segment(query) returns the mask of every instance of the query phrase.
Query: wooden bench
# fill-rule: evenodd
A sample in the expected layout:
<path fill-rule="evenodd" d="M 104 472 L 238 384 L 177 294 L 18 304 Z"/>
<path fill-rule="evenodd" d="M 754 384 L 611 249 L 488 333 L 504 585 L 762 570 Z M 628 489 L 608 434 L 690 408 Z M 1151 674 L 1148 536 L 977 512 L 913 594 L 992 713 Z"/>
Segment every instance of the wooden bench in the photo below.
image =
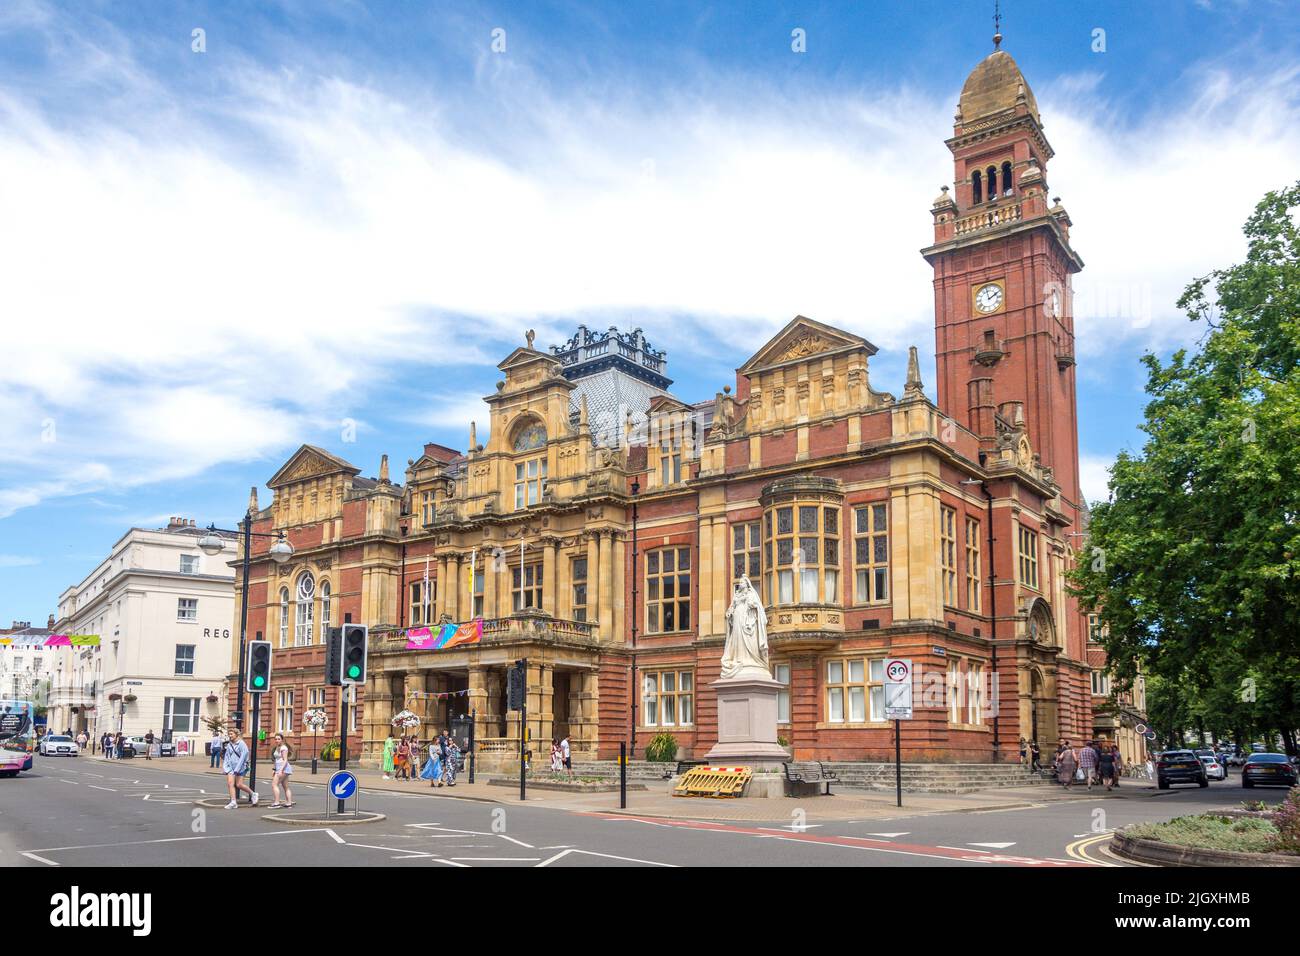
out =
<path fill-rule="evenodd" d="M 824 785 L 824 795 L 831 795 L 831 784 L 839 782 L 837 776 L 831 771 L 827 770 L 821 762 L 813 761 L 787 762 L 783 764 L 785 779 L 790 796 L 798 795 L 799 788 L 811 786 L 814 795 L 817 791 L 818 787 Z"/>

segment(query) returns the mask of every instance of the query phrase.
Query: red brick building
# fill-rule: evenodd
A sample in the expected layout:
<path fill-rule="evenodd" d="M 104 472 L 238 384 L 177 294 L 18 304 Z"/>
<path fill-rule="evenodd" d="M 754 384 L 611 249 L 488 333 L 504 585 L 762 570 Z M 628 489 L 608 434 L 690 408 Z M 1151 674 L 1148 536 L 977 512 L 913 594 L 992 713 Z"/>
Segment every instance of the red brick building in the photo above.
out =
<path fill-rule="evenodd" d="M 732 386 L 699 403 L 672 395 L 666 356 L 634 333 L 580 331 L 546 352 L 523 346 L 504 359 L 496 393 L 487 397 L 487 443 L 472 422 L 465 452 L 428 444 L 394 485 L 385 465 L 374 479 L 322 449 L 303 446 L 270 481 L 275 501 L 257 514 L 257 531 L 285 530 L 296 551 L 285 567 L 254 560 L 248 627 L 273 639 L 275 687 L 262 721 L 296 731 L 304 705 L 338 706 L 334 690 L 323 686 L 321 630 L 348 615 L 371 628 L 370 675 L 355 742 L 372 759 L 395 711 L 407 707 L 439 727 L 472 709 L 483 760 L 518 752 L 518 722 L 505 708 L 505 670 L 517 659 L 528 660 L 528 727 L 534 741 L 569 734 L 579 756 L 611 756 L 627 740 L 638 753 L 653 734 L 669 732 L 686 754 L 703 755 L 716 740 L 716 681 L 732 585 L 740 573 L 752 577 L 766 606 L 774 677 L 783 682 L 780 731 L 797 757 L 864 761 L 893 755 L 893 726 L 883 715 L 883 663 L 892 656 L 914 661 L 916 713 L 902 731 L 905 758 L 940 761 L 1014 759 L 1022 736 L 1048 747 L 1061 735 L 1086 739 L 1093 727 L 1084 617 L 1064 586 L 1086 515 L 1079 491 L 1071 277 L 1083 264 L 1069 244 L 1069 216 L 1047 193 L 1048 146 L 1030 88 L 1009 55 L 997 50 L 969 75 L 951 139 L 956 186 L 933 203 L 934 243 L 922 252 L 935 269 L 937 402 L 929 399 L 914 352 L 899 396 L 872 387 L 867 370 L 876 348 L 860 335 L 798 316 L 739 366 Z M 448 651 L 408 651 L 403 633 L 409 626 L 482 617 L 483 641 Z"/>

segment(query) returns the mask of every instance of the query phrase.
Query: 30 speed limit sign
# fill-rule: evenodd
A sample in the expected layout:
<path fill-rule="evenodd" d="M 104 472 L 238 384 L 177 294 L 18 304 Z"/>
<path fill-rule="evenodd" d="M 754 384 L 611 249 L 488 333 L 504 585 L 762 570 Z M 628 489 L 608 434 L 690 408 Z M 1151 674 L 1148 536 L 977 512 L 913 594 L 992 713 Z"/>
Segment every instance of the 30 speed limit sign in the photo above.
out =
<path fill-rule="evenodd" d="M 885 717 L 890 720 L 913 719 L 912 683 L 913 671 L 911 659 L 888 659 L 884 665 Z"/>

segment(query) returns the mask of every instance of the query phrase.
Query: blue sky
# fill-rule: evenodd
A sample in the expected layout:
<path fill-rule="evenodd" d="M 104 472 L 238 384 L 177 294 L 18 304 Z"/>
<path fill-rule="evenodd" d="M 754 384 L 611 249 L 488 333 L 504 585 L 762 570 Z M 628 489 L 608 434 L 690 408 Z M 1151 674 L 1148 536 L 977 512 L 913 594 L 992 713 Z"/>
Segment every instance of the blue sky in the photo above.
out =
<path fill-rule="evenodd" d="M 232 526 L 247 499 L 303 441 L 326 446 L 373 475 L 384 452 L 397 472 L 426 440 L 461 447 L 498 375 L 493 366 L 534 327 L 540 344 L 560 343 L 576 325 L 639 327 L 668 354 L 676 394 L 693 401 L 712 395 L 763 340 L 798 312 L 853 330 L 881 347 L 870 371 L 875 388 L 900 390 L 908 344 L 921 346 L 926 380 L 933 381 L 931 275 L 916 251 L 930 240 L 929 204 L 953 172 L 944 142 L 964 76 L 991 50 L 991 2 L 683 3 L 152 2 L 55 4 L 16 0 L 0 7 L 0 302 L 8 371 L 0 396 L 0 619 L 43 619 L 129 526 L 156 526 L 175 514 Z M 1075 281 L 1084 491 L 1104 496 L 1106 463 L 1140 440 L 1141 354 L 1194 343 L 1197 332 L 1173 306 L 1187 280 L 1242 256 L 1240 226 L 1259 197 L 1300 174 L 1300 36 L 1295 5 L 1271 2 L 1055 3 L 1005 0 L 1004 41 L 1034 89 L 1056 155 L 1047 177 L 1075 220 L 1072 237 L 1088 268 Z M 806 31 L 806 53 L 791 51 L 793 29 Z M 205 30 L 206 52 L 192 50 L 194 29 Z"/>

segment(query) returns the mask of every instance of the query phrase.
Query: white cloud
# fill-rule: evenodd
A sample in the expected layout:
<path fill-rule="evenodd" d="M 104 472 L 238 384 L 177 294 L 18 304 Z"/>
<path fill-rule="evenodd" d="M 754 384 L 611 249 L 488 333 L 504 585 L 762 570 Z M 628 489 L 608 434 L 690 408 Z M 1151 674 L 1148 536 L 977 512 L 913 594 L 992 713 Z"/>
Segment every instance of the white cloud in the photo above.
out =
<path fill-rule="evenodd" d="M 35 557 L 16 555 L 0 554 L 0 568 L 7 568 L 36 565 L 40 563 L 40 559 Z"/>
<path fill-rule="evenodd" d="M 1112 458 L 1084 453 L 1080 459 L 1080 485 L 1085 500 L 1090 503 L 1109 500 L 1108 484 L 1109 480 L 1109 470 L 1113 462 Z"/>
<path fill-rule="evenodd" d="M 294 446 L 314 426 L 367 412 L 346 401 L 353 384 L 377 404 L 396 368 L 495 362 L 483 339 L 516 337 L 527 326 L 564 330 L 582 316 L 634 313 L 651 338 L 672 348 L 684 341 L 742 354 L 797 312 L 862 333 L 886 350 L 933 341 L 930 271 L 916 251 L 930 241 L 929 203 L 952 170 L 942 139 L 950 133 L 952 93 L 932 100 L 904 90 L 784 93 L 728 77 L 709 78 L 710 99 L 663 89 L 652 102 L 615 89 L 605 99 L 549 94 L 523 70 L 481 77 L 483 97 L 509 99 L 504 115 L 529 115 L 517 136 L 470 137 L 437 101 L 300 70 L 272 73 L 241 65 L 224 74 L 219 126 L 129 59 L 129 46 L 108 42 L 82 61 L 98 76 L 111 74 L 147 106 L 125 120 L 66 124 L 27 107 L 0 85 L 0 256 L 8 268 L 0 303 L 8 322 L 8 394 L 0 397 L 0 464 L 22 481 L 0 481 L 0 516 L 50 497 L 196 474 L 223 462 L 268 457 Z M 1171 304 L 1189 277 L 1240 257 L 1239 226 L 1263 191 L 1288 182 L 1300 144 L 1293 70 L 1268 75 L 1219 72 L 1190 77 L 1188 101 L 1153 118 L 1122 122 L 1095 99 L 1104 83 L 1092 74 L 1041 86 L 1039 99 L 1057 155 L 1048 173 L 1077 221 L 1072 237 L 1089 266 L 1077 285 L 1103 307 L 1078 317 L 1081 356 L 1181 342 L 1190 330 Z M 477 395 L 415 419 L 429 425 L 483 419 Z M 49 419 L 57 425 L 57 441 L 40 440 Z"/>

